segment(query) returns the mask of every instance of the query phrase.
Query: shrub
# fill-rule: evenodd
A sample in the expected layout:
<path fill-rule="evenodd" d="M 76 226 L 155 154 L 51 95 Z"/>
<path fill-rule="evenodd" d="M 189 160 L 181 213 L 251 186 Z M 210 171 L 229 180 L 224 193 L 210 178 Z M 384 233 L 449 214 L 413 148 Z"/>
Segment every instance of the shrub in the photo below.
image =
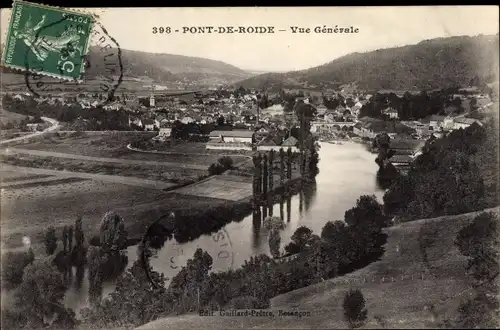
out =
<path fill-rule="evenodd" d="M 349 328 L 358 328 L 362 326 L 365 322 L 367 318 L 368 313 L 365 307 L 365 300 L 360 290 L 356 289 L 357 290 L 351 290 L 347 292 L 344 298 L 343 306 L 344 312 L 344 316 L 348 324 Z"/>
<path fill-rule="evenodd" d="M 26 267 L 34 261 L 34 256 L 31 250 L 28 252 L 7 252 L 2 258 L 2 284 L 8 288 L 12 288 L 16 287 L 22 283 L 23 274 Z"/>

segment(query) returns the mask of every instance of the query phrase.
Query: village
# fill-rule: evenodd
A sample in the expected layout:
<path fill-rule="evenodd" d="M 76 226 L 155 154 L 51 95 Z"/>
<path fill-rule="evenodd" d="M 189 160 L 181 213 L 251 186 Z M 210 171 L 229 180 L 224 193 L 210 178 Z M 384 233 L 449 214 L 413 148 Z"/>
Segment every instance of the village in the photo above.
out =
<path fill-rule="evenodd" d="M 319 141 L 340 144 L 344 141 L 369 142 L 381 134 L 386 134 L 392 139 L 391 148 L 396 151 L 389 160 L 397 168 L 406 169 L 419 154 L 427 138 L 441 138 L 453 130 L 464 129 L 475 123 L 481 124 L 485 110 L 493 104 L 491 99 L 473 88 L 465 89 L 449 96 L 463 111 L 456 111 L 457 107 L 450 105 L 437 114 L 432 114 L 416 120 L 402 120 L 394 107 L 390 103 L 382 107 L 379 116 L 375 117 L 363 115 L 374 95 L 357 91 L 355 87 L 347 85 L 337 91 L 329 90 L 320 92 L 291 90 L 272 93 L 243 89 L 214 89 L 203 92 L 188 92 L 182 95 L 170 96 L 156 90 L 152 84 L 149 97 L 136 94 L 125 94 L 114 96 L 114 101 L 102 105 L 102 95 L 89 93 L 75 95 L 41 96 L 33 98 L 27 93 L 12 94 L 11 98 L 19 102 L 27 102 L 30 98 L 40 105 L 70 104 L 84 110 L 101 107 L 104 111 L 126 113 L 129 131 L 158 131 L 151 141 L 157 147 L 179 137 L 189 141 L 193 140 L 206 142 L 206 150 L 223 150 L 236 152 L 266 151 L 292 148 L 293 153 L 299 150 L 299 136 L 293 132 L 299 125 L 296 109 L 301 103 L 311 107 L 310 131 Z M 20 130 L 39 131 L 48 125 L 42 120 L 32 118 L 22 122 Z M 184 130 L 181 135 L 175 133 L 180 130 Z"/>

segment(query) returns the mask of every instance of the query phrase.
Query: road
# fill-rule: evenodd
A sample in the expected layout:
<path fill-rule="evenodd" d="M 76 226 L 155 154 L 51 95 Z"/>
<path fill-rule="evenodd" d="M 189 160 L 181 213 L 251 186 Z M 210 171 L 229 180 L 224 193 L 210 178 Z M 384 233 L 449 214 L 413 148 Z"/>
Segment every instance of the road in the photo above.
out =
<path fill-rule="evenodd" d="M 118 158 L 99 157 L 95 157 L 73 154 L 62 153 L 58 152 L 35 150 L 16 148 L 8 148 L 0 150 L 0 154 L 6 155 L 13 154 L 24 154 L 42 157 L 53 157 L 58 158 L 78 160 L 99 162 L 124 164 L 129 165 L 141 165 L 160 166 L 207 171 L 208 166 L 195 164 L 187 164 L 179 162 L 147 161 L 149 160 L 137 160 Z"/>
<path fill-rule="evenodd" d="M 0 141 L 0 145 L 19 141 L 26 139 L 27 139 L 41 135 L 45 133 L 51 132 L 57 130 L 59 127 L 59 122 L 56 120 L 51 118 L 45 117 L 41 117 L 41 119 L 51 124 L 51 126 L 44 130 L 39 132 L 37 132 L 19 137 L 11 139 Z"/>
<path fill-rule="evenodd" d="M 59 177 L 78 178 L 82 178 L 92 180 L 109 182 L 155 189 L 165 189 L 176 185 L 176 184 L 159 181 L 138 178 L 113 175 L 96 174 L 90 173 L 66 171 L 62 171 L 29 167 L 13 166 L 2 163 L 1 165 L 2 171 L 14 171 L 23 173 L 42 174 L 51 175 Z"/>

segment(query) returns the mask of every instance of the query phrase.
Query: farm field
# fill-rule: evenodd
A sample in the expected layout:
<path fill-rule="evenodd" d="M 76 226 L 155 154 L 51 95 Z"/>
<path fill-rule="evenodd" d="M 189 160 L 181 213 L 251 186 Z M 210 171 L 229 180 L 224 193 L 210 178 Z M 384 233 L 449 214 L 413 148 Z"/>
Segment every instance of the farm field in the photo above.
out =
<path fill-rule="evenodd" d="M 233 201 L 238 201 L 252 196 L 252 178 L 247 178 L 238 176 L 226 175 L 218 175 L 191 185 L 177 189 L 175 193 L 193 196 L 205 197 L 209 197 Z"/>
<path fill-rule="evenodd" d="M 78 172 L 82 173 L 112 175 L 145 179 L 165 182 L 175 184 L 184 184 L 196 181 L 207 174 L 207 170 L 198 165 L 198 169 L 186 168 L 173 164 L 159 165 L 144 164 L 140 161 L 136 161 L 139 163 L 132 163 L 113 159 L 113 162 L 105 161 L 92 161 L 86 160 L 51 157 L 43 157 L 28 155 L 17 154 L 15 155 L 2 155 L 0 159 L 3 163 L 15 166 L 27 167 L 52 170 Z"/>
<path fill-rule="evenodd" d="M 176 210 L 191 210 L 207 208 L 225 202 L 221 200 L 188 196 L 165 192 L 161 190 L 134 186 L 110 182 L 60 176 L 38 175 L 8 170 L 2 172 L 2 180 L 8 180 L 3 182 L 1 190 L 2 213 L 1 222 L 1 236 L 5 248 L 15 248 L 20 246 L 22 237 L 27 235 L 31 238 L 35 250 L 43 248 L 42 244 L 44 232 L 49 225 L 53 225 L 59 230 L 65 225 L 73 225 L 77 216 L 82 216 L 84 228 L 87 237 L 97 233 L 100 221 L 105 212 L 114 210 L 124 218 L 129 237 L 136 238 L 141 236 L 146 226 L 157 218 Z"/>
<path fill-rule="evenodd" d="M 461 301 L 469 297 L 471 292 L 465 271 L 466 257 L 462 256 L 454 244 L 456 233 L 464 226 L 470 223 L 479 212 L 467 214 L 420 220 L 399 225 L 387 229 L 388 239 L 384 256 L 378 261 L 353 273 L 284 294 L 271 299 L 271 309 L 276 313 L 280 310 L 310 312 L 310 316 L 296 317 L 204 317 L 194 314 L 159 319 L 138 328 L 143 330 L 172 328 L 185 329 L 258 328 L 262 329 L 291 328 L 299 329 L 324 328 L 342 329 L 347 327 L 344 321 L 342 303 L 345 292 L 352 288 L 359 288 L 365 297 L 368 314 L 367 324 L 362 328 L 375 329 L 382 327 L 376 319 L 379 315 L 385 322 L 385 328 L 436 328 L 442 319 L 454 316 Z M 433 320 L 433 314 L 429 311 L 432 305 L 438 318 Z M 500 208 L 491 209 L 498 213 Z"/>

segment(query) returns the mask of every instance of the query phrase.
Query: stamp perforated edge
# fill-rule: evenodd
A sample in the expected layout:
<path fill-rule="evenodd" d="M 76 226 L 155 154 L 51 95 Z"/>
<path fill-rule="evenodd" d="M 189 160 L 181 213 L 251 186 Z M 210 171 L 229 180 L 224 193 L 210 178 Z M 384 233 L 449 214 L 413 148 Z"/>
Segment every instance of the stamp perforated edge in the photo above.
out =
<path fill-rule="evenodd" d="M 91 13 L 86 11 L 72 8 L 72 9 L 55 6 L 47 5 L 39 3 L 35 3 L 22 0 L 14 0 L 11 9 L 11 14 L 7 21 L 7 29 L 4 36 L 4 47 L 2 50 L 2 56 L 0 60 L 0 67 L 12 69 L 21 74 L 30 73 L 50 77 L 61 80 L 80 83 L 83 82 L 82 76 L 85 72 L 85 65 L 81 66 L 80 74 L 78 79 L 73 78 L 61 75 L 54 74 L 49 72 L 33 70 L 18 66 L 5 64 L 6 49 L 8 45 L 9 39 L 10 26 L 14 12 L 13 8 L 16 3 L 26 4 L 26 5 L 50 9 L 75 14 L 88 16 L 91 21 L 90 25 L 89 34 L 85 47 L 84 53 L 83 57 L 87 55 L 94 35 L 93 31 L 94 27 L 97 22 L 97 15 Z"/>

